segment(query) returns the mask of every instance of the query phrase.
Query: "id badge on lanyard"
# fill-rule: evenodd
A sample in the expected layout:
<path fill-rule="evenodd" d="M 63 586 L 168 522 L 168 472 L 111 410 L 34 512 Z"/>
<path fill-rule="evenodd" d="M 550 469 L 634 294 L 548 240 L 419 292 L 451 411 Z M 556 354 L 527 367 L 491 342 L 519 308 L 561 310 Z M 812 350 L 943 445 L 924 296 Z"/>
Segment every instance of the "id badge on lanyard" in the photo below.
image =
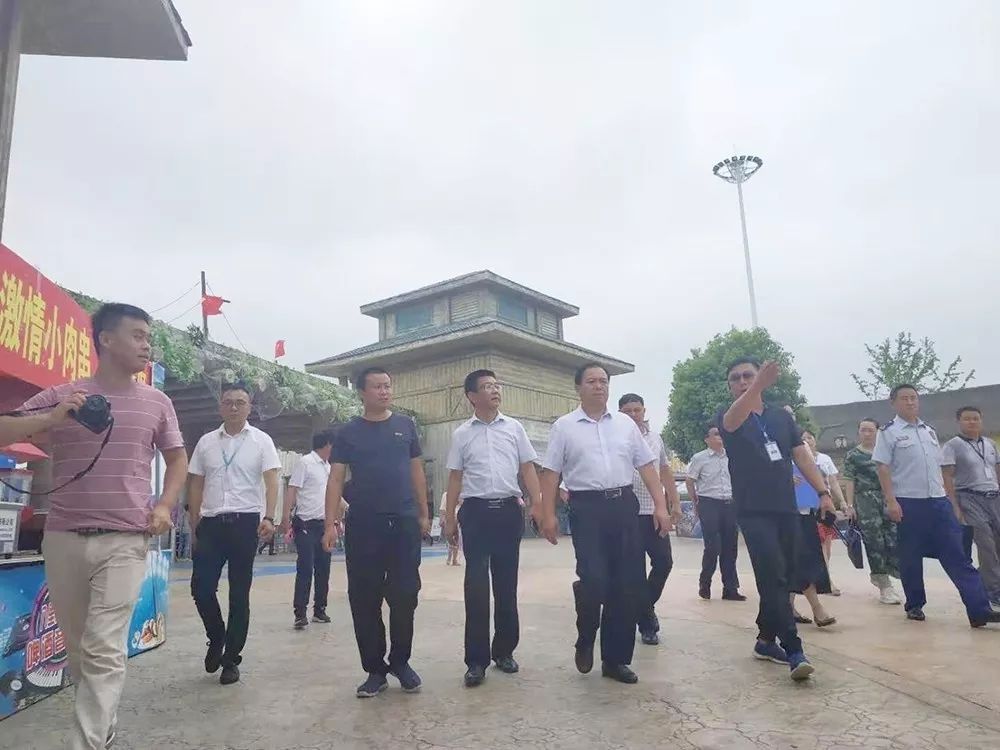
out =
<path fill-rule="evenodd" d="M 770 437 L 763 422 L 755 412 L 751 412 L 754 420 L 765 440 L 764 446 L 768 456 L 772 462 L 776 462 L 784 460 L 777 442 Z"/>

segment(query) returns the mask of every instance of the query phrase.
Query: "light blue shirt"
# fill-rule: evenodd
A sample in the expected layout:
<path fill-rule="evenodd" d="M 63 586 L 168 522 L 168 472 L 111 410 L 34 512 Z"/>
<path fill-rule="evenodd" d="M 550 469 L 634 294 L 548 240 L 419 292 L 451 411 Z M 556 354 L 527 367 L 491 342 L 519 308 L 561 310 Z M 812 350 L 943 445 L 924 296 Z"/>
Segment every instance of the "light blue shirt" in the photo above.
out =
<path fill-rule="evenodd" d="M 519 469 L 522 464 L 538 460 L 538 456 L 532 445 L 522 424 L 517 420 L 499 413 L 492 422 L 487 423 L 473 417 L 455 429 L 447 461 L 448 470 L 463 471 L 461 498 L 473 497 L 491 499 L 521 496 L 522 492 L 518 483 Z"/>
<path fill-rule="evenodd" d="M 888 466 L 891 470 L 892 488 L 896 497 L 911 498 L 946 498 L 941 468 L 942 454 L 938 438 L 933 428 L 921 420 L 912 425 L 896 415 L 892 421 L 880 429 L 872 456 L 876 463 Z"/>
<path fill-rule="evenodd" d="M 613 489 L 632 486 L 634 470 L 655 462 L 656 457 L 645 441 L 638 427 L 632 418 L 620 412 L 607 411 L 597 421 L 586 415 L 581 407 L 574 411 L 558 419 L 552 426 L 543 468 L 563 474 L 563 481 L 570 492 Z"/>

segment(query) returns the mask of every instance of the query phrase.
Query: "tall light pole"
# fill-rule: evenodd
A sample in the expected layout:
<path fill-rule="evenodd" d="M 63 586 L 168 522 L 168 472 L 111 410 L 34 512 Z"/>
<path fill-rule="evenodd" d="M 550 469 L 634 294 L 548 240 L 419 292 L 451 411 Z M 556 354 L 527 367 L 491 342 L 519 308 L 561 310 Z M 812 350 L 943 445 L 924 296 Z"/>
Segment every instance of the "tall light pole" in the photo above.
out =
<path fill-rule="evenodd" d="M 751 155 L 731 156 L 712 167 L 714 175 L 737 186 L 744 250 L 747 280 L 751 311 L 752 327 L 758 328 L 758 317 L 751 263 L 743 197 L 742 184 L 748 180 L 759 170 L 763 163 L 761 158 Z"/>

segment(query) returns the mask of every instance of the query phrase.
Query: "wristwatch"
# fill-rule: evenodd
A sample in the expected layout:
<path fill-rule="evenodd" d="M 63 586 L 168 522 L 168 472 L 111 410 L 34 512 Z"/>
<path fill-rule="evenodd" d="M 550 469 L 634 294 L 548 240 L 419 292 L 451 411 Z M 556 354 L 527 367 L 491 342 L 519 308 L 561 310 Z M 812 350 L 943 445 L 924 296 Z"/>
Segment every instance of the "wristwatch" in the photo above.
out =
<path fill-rule="evenodd" d="M 264 516 L 262 520 L 267 521 L 274 525 L 274 518 L 269 516 Z"/>
<path fill-rule="evenodd" d="M 826 490 L 824 490 L 817 493 L 818 497 L 822 497 L 824 496 L 831 497 L 832 500 L 832 496 L 830 492 Z"/>

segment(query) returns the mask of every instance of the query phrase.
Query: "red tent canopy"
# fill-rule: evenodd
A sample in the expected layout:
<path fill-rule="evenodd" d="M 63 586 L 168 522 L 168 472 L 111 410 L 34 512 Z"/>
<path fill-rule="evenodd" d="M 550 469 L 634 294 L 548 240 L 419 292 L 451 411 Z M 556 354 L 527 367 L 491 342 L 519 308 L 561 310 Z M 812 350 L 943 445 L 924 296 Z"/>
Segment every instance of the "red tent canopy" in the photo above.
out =
<path fill-rule="evenodd" d="M 0 448 L 0 454 L 10 456 L 19 462 L 26 462 L 46 459 L 49 456 L 43 451 L 37 447 L 29 443 L 16 443 L 14 444 Z"/>

